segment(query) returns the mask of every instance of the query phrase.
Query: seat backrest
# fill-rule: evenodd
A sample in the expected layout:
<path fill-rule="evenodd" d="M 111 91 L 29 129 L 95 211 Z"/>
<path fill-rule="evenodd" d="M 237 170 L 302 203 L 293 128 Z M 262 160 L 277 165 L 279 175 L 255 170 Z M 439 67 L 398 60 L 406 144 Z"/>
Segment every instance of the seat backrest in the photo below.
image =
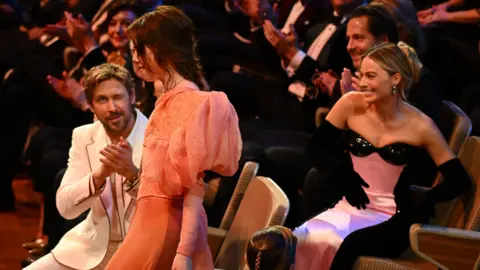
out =
<path fill-rule="evenodd" d="M 450 147 L 455 154 L 457 154 L 466 138 L 471 133 L 472 124 L 468 116 L 457 106 L 453 102 L 444 100 L 442 106 L 439 127 L 440 130 L 446 139 Z"/>
<path fill-rule="evenodd" d="M 468 117 L 460 108 L 450 101 L 443 101 L 443 104 L 441 112 L 441 121 L 439 124 L 439 128 L 446 139 L 453 153 L 457 154 L 465 140 L 471 132 L 472 124 Z M 433 224 L 445 226 L 450 223 L 452 211 L 457 203 L 457 200 L 443 203 L 437 205 L 436 210 L 437 215 L 435 217 L 431 222 Z M 434 183 L 435 186 L 438 182 L 443 181 L 441 174 L 438 174 Z"/>
<path fill-rule="evenodd" d="M 220 224 L 219 228 L 222 229 L 228 230 L 230 227 L 237 212 L 246 190 L 251 181 L 256 177 L 259 167 L 258 163 L 254 162 L 246 162 L 237 182 L 232 196 L 230 200 L 225 213 Z"/>
<path fill-rule="evenodd" d="M 234 270 L 243 269 L 244 265 L 244 256 L 248 242 L 254 232 L 269 226 L 278 225 L 283 225 L 289 209 L 289 201 L 287 197 L 277 184 L 269 178 L 263 177 L 256 177 L 249 185 L 235 217 L 230 228 L 227 232 L 226 236 L 215 260 L 215 267 L 227 270 Z"/>
<path fill-rule="evenodd" d="M 459 157 L 462 163 L 468 172 L 473 182 L 470 192 L 460 198 L 454 208 L 449 226 L 450 227 L 454 227 L 462 229 L 480 231 L 480 137 L 472 137 L 467 138 L 459 154 Z"/>
<path fill-rule="evenodd" d="M 317 129 L 321 124 L 323 121 L 325 117 L 328 113 L 330 111 L 328 107 L 318 107 L 315 114 L 315 123 Z"/>

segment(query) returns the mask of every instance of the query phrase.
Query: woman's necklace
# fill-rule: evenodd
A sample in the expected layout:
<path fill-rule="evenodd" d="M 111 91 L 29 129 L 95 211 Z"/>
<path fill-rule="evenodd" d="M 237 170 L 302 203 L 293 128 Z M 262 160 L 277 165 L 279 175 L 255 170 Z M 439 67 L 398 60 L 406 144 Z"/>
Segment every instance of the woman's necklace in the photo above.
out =
<path fill-rule="evenodd" d="M 178 84 L 184 80 L 184 78 L 181 78 L 181 79 L 174 83 L 173 86 L 172 86 L 164 91 L 164 93 L 165 93 L 176 87 Z"/>

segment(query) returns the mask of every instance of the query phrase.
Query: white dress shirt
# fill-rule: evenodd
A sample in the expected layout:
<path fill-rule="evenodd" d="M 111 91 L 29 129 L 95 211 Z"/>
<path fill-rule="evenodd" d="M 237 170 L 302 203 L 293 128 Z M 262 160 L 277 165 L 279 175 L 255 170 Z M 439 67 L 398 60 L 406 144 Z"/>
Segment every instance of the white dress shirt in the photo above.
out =
<path fill-rule="evenodd" d="M 293 77 L 295 74 L 295 72 L 301 64 L 304 59 L 307 55 L 313 59 L 317 59 L 327 43 L 337 30 L 337 25 L 330 23 L 324 29 L 317 37 L 308 49 L 307 53 L 300 50 L 297 52 L 289 64 L 286 68 L 286 71 L 289 77 Z M 298 81 L 296 81 L 289 85 L 288 91 L 295 95 L 301 100 L 304 96 L 307 88 L 305 83 Z M 344 23 L 346 19 L 345 15 L 340 22 Z M 334 12 L 334 16 L 338 16 L 338 13 Z"/>
<path fill-rule="evenodd" d="M 117 242 L 122 242 L 126 234 L 126 230 L 123 225 L 125 216 L 119 213 L 125 213 L 125 208 L 126 204 L 125 199 L 123 185 L 125 178 L 117 173 L 113 173 L 108 179 L 111 183 L 110 188 L 111 186 L 113 209 L 110 222 L 111 229 L 110 232 L 110 241 Z M 135 124 L 127 139 L 130 145 L 135 145 L 135 141 L 137 129 L 138 124 Z M 93 178 L 91 178 L 90 190 L 91 194 L 95 194 L 99 195 L 103 191 L 104 185 L 100 190 L 96 191 L 93 182 Z M 105 147 L 112 143 L 108 136 L 106 138 Z"/>

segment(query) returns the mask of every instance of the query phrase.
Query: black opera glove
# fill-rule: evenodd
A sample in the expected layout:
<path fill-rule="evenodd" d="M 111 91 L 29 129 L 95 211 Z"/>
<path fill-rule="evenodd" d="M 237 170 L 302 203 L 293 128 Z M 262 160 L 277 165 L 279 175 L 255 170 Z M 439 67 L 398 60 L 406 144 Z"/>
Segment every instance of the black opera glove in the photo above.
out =
<path fill-rule="evenodd" d="M 472 187 L 472 182 L 467 172 L 458 158 L 454 158 L 438 166 L 438 170 L 442 175 L 444 179 L 441 183 L 435 186 L 425 193 L 425 197 L 426 196 L 425 200 L 435 203 L 446 202 L 454 199 L 461 195 Z"/>
<path fill-rule="evenodd" d="M 361 209 L 366 209 L 366 207 L 370 202 L 370 201 L 364 189 L 365 188 L 369 188 L 369 186 L 361 177 L 358 173 L 353 170 L 353 166 L 351 169 L 346 166 L 352 166 L 350 160 L 350 164 L 345 164 L 343 171 L 345 172 L 343 178 L 343 182 L 345 186 L 344 188 L 345 190 L 344 194 L 345 198 L 350 205 L 355 207 L 360 210 Z"/>
<path fill-rule="evenodd" d="M 436 203 L 445 202 L 452 200 L 469 190 L 472 184 L 469 176 L 465 169 L 458 158 L 454 158 L 444 163 L 437 168 L 444 178 L 444 180 L 437 185 L 431 188 L 428 188 L 415 185 L 409 185 L 410 198 L 413 204 L 413 208 L 418 212 L 423 213 L 428 213 L 429 216 L 434 216 L 434 208 Z"/>
<path fill-rule="evenodd" d="M 324 120 L 312 137 L 307 145 L 306 152 L 313 163 L 318 170 L 329 170 L 336 176 L 335 178 L 339 180 L 336 184 L 341 193 L 351 205 L 359 209 L 365 209 L 367 204 L 370 202 L 366 193 L 362 187 L 368 188 L 370 186 L 354 170 L 350 155 L 346 150 L 346 145 L 345 136 L 346 130 L 342 130 L 336 127 L 327 120 Z"/>
<path fill-rule="evenodd" d="M 309 141 L 305 150 L 305 152 L 316 168 L 320 170 L 337 168 L 342 166 L 344 156 L 345 156 L 345 145 L 344 139 L 346 131 L 336 127 L 327 120 L 325 120 L 317 129 Z"/>

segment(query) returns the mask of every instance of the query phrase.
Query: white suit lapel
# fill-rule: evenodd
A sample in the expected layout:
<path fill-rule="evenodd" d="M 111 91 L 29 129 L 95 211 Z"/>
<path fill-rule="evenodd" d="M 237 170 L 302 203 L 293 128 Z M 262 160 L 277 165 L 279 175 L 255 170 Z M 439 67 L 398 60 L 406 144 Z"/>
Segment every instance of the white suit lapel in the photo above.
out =
<path fill-rule="evenodd" d="M 97 123 L 100 126 L 96 130 L 92 135 L 91 139 L 92 143 L 86 146 L 87 150 L 90 167 L 92 173 L 103 164 L 99 161 L 100 156 L 99 152 L 106 146 L 107 140 L 107 136 L 103 127 L 98 121 Z M 113 206 L 110 177 L 108 177 L 105 186 L 104 191 L 100 195 L 101 200 L 102 204 L 108 215 L 109 219 L 112 216 Z"/>

